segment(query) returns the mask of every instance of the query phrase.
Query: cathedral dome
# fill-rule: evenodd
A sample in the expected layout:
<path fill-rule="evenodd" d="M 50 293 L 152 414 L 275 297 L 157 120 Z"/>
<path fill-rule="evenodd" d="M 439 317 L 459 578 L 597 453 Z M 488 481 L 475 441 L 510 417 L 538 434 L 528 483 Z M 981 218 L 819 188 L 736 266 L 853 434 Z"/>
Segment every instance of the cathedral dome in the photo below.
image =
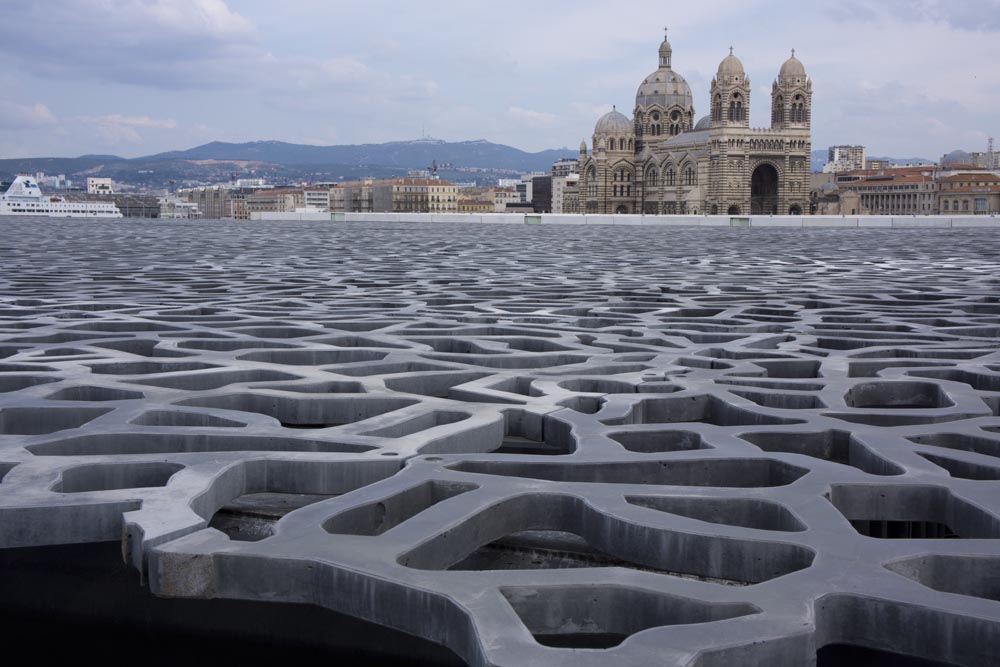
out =
<path fill-rule="evenodd" d="M 708 130 L 711 126 L 711 116 L 703 116 L 697 123 L 695 127 L 695 131 Z"/>
<path fill-rule="evenodd" d="M 659 68 L 644 79 L 636 94 L 636 108 L 644 110 L 652 106 L 658 106 L 664 110 L 677 106 L 687 109 L 693 107 L 693 96 L 690 87 L 684 77 L 672 70 L 672 48 L 665 35 L 659 49 Z"/>
<path fill-rule="evenodd" d="M 720 77 L 725 76 L 741 76 L 745 73 L 743 64 L 740 59 L 735 56 L 731 46 L 730 53 L 720 64 L 718 70 L 718 74 Z"/>
<path fill-rule="evenodd" d="M 667 68 L 661 68 L 644 79 L 637 92 L 636 99 L 636 108 L 643 108 L 658 105 L 665 110 L 673 106 L 680 106 L 686 109 L 693 105 L 693 96 L 690 86 L 683 77 L 672 70 Z"/>
<path fill-rule="evenodd" d="M 782 66 L 780 70 L 779 76 L 783 78 L 806 78 L 806 72 L 803 64 L 795 56 L 793 51 L 791 56 Z"/>
<path fill-rule="evenodd" d="M 624 115 L 614 109 L 599 119 L 595 127 L 594 136 L 613 136 L 615 137 L 634 134 L 634 127 L 632 122 Z"/>
<path fill-rule="evenodd" d="M 975 166 L 975 161 L 969 153 L 961 150 L 956 150 L 944 156 L 939 164 L 942 169 L 947 169 L 966 168 Z"/>

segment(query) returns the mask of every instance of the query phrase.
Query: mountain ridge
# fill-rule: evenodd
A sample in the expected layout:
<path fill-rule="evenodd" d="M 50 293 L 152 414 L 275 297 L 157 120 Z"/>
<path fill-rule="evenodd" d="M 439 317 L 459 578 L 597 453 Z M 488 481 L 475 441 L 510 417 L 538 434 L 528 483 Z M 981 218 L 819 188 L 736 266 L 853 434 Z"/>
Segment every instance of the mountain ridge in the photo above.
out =
<path fill-rule="evenodd" d="M 228 182 L 234 176 L 265 178 L 277 184 L 300 181 L 333 181 L 371 176 L 380 178 L 405 175 L 408 171 L 426 169 L 435 162 L 442 176 L 451 180 L 489 183 L 516 173 L 547 172 L 558 159 L 577 157 L 576 149 L 551 149 L 532 153 L 483 139 L 454 142 L 426 137 L 392 142 L 322 146 L 270 140 L 243 142 L 214 141 L 183 150 L 170 151 L 134 158 L 94 154 L 75 157 L 47 157 L 0 159 L 0 180 L 8 180 L 19 172 L 63 174 L 78 182 L 87 176 L 109 177 L 133 187 L 152 189 L 204 183 Z M 820 171 L 827 158 L 827 151 L 812 151 L 812 171 Z M 904 164 L 922 159 L 892 160 Z"/>

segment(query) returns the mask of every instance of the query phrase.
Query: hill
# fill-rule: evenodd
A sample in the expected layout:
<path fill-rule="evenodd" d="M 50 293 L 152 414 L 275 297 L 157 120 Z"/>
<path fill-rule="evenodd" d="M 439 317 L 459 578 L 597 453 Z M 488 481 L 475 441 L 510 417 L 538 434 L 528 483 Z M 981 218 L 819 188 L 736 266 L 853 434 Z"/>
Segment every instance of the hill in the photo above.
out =
<path fill-rule="evenodd" d="M 476 170 L 487 170 L 481 177 L 493 179 L 501 172 L 549 171 L 554 161 L 566 157 L 575 157 L 575 152 L 568 149 L 529 153 L 512 147 L 485 141 L 448 142 L 430 139 L 378 144 L 316 146 L 273 141 L 238 143 L 212 142 L 186 150 L 169 152 L 131 159 L 108 155 L 89 155 L 76 158 L 31 158 L 0 160 L 0 179 L 8 179 L 20 172 L 63 174 L 78 182 L 89 176 L 110 177 L 121 183 L 142 187 L 159 188 L 183 184 L 226 181 L 234 174 L 246 177 L 263 177 L 279 183 L 298 180 L 340 180 L 367 176 L 382 177 L 402 175 L 411 170 L 425 169 L 434 162 L 441 166 L 444 177 L 462 180 L 474 180 Z"/>

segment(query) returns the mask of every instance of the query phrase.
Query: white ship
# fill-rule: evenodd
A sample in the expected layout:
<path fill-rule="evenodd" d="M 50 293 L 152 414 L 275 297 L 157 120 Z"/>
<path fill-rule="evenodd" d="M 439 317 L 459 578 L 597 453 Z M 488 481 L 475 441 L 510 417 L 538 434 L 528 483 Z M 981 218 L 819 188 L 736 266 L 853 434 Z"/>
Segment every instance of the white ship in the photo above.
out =
<path fill-rule="evenodd" d="M 113 202 L 94 202 L 68 201 L 60 197 L 43 196 L 38 185 L 31 176 L 19 175 L 4 194 L 0 195 L 0 216 L 29 216 L 85 218 L 122 218 L 122 214 Z"/>

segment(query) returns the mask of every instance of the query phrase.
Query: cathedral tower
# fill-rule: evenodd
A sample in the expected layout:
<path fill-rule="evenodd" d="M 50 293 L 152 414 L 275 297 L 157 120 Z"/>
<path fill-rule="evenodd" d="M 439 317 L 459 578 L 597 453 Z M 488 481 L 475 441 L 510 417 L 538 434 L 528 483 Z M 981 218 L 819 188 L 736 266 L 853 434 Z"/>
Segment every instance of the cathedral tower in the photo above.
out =
<path fill-rule="evenodd" d="M 672 69 L 672 48 L 666 35 L 658 50 L 658 69 L 644 79 L 637 92 L 634 116 L 637 154 L 645 146 L 655 147 L 663 141 L 693 129 L 695 121 L 694 116 L 693 96 L 689 85 L 681 75 Z"/>
<path fill-rule="evenodd" d="M 779 74 L 772 87 L 772 129 L 789 129 L 794 128 L 811 129 L 812 83 L 809 79 L 802 63 L 796 58 L 794 49 L 792 55 L 781 67 Z"/>
<path fill-rule="evenodd" d="M 734 54 L 731 46 L 730 53 L 720 64 L 716 76 L 711 83 L 711 98 L 712 108 L 711 121 L 712 127 L 749 127 L 750 97 L 751 88 L 749 79 L 746 75 L 742 62 Z"/>

